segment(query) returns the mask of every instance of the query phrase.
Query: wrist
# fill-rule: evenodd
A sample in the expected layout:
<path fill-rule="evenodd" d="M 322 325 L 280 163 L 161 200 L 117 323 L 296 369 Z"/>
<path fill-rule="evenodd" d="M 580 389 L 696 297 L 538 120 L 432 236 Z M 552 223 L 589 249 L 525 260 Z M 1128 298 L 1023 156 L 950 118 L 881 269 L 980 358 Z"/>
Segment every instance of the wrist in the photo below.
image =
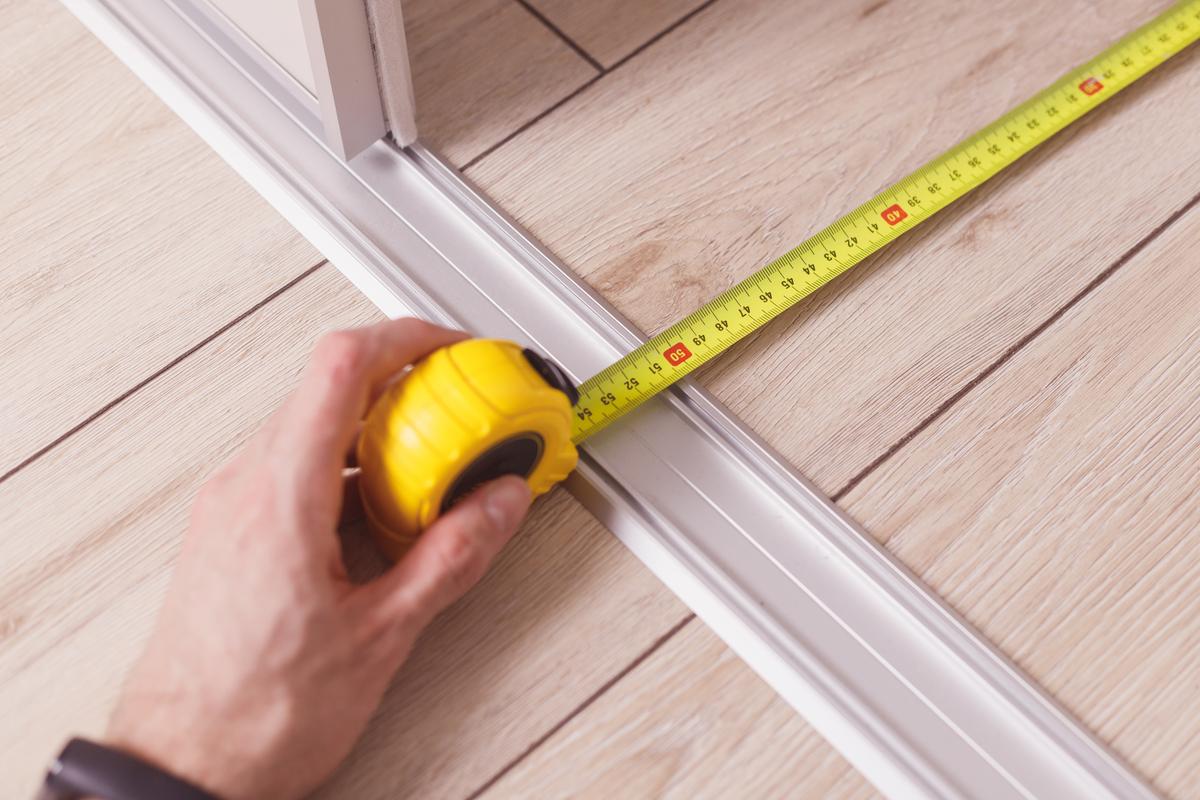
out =
<path fill-rule="evenodd" d="M 221 703 L 212 699 L 202 702 L 189 694 L 166 692 L 128 692 L 115 709 L 104 742 L 170 772 L 227 800 L 258 798 L 268 792 L 283 797 L 292 796 L 286 774 L 279 767 L 279 754 L 289 734 L 287 705 L 275 699 L 246 700 L 239 715 L 223 711 Z"/>
<path fill-rule="evenodd" d="M 229 798 L 238 796 L 228 774 L 228 763 L 222 756 L 220 743 L 208 741 L 202 726 L 187 722 L 190 717 L 169 703 L 127 704 L 118 709 L 102 741 L 106 746 L 129 755 L 217 795 Z"/>

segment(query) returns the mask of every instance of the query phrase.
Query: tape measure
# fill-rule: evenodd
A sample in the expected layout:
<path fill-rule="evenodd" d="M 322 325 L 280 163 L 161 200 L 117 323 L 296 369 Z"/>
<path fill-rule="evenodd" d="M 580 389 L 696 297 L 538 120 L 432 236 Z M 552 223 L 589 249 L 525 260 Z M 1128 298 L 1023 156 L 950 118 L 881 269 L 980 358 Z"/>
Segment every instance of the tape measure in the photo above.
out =
<path fill-rule="evenodd" d="M 1200 38 L 1200 0 L 1184 0 L 1013 110 L 884 191 L 670 327 L 584 383 L 576 392 L 560 368 L 543 358 L 510 343 L 482 340 L 464 342 L 435 353 L 389 390 L 368 415 L 358 447 L 362 496 L 372 528 L 393 558 L 402 554 L 423 528 L 478 484 L 503 474 L 523 475 L 536 495 L 546 491 L 575 467 L 576 445 L 707 362 L 852 267 L 974 189 Z"/>
<path fill-rule="evenodd" d="M 556 364 L 510 342 L 471 339 L 435 351 L 385 391 L 369 411 L 357 444 L 360 495 L 369 527 L 384 551 L 395 560 L 404 554 L 422 530 L 478 486 L 501 475 L 516 474 L 526 479 L 535 496 L 544 493 L 574 470 L 578 455 L 570 439 L 572 404 L 578 397 L 569 379 Z"/>

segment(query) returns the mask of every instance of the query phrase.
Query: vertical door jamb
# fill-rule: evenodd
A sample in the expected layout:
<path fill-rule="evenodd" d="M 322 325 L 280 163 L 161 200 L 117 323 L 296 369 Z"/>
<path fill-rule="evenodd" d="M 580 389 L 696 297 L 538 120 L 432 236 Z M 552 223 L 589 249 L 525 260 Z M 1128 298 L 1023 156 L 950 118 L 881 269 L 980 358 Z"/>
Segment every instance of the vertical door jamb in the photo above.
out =
<path fill-rule="evenodd" d="M 402 146 L 408 146 L 417 140 L 417 131 L 412 73 L 401 7 L 401 0 L 366 0 L 374 46 L 375 61 L 387 124 L 395 141 Z"/>
<path fill-rule="evenodd" d="M 316 93 L 327 143 L 347 161 L 387 134 L 390 127 L 400 145 L 410 144 L 416 137 L 413 91 L 399 0 L 361 0 L 357 3 L 340 0 L 298 0 L 308 52 L 313 69 Z"/>

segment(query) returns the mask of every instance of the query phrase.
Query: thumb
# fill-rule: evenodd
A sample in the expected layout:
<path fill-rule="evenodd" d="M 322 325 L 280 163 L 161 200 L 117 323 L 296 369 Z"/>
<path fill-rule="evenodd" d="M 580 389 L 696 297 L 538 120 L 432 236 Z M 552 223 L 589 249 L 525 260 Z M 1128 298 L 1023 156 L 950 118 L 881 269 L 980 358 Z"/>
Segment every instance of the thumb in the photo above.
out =
<path fill-rule="evenodd" d="M 530 489 L 524 480 L 515 476 L 506 476 L 486 484 L 469 495 L 422 533 L 413 547 L 390 571 L 371 587 L 379 591 L 382 610 L 391 619 L 404 618 L 422 628 L 439 613 L 462 596 L 480 580 L 498 553 L 514 534 L 527 513 L 531 500 Z"/>

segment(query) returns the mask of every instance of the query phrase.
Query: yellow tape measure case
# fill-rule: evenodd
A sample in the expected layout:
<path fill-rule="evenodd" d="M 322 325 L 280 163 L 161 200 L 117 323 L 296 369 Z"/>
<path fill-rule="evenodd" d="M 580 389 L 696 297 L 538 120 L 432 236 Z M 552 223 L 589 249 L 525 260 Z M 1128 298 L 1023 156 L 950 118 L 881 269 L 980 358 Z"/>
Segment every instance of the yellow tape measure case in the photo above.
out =
<path fill-rule="evenodd" d="M 513 473 L 525 478 L 536 497 L 566 477 L 577 463 L 577 453 L 571 441 L 572 406 L 578 395 L 568 378 L 555 364 L 508 341 L 472 339 L 435 351 L 389 388 L 368 413 L 358 445 L 360 492 L 370 527 L 388 556 L 399 558 L 414 543 L 419 533 L 461 498 L 486 481 Z"/>

